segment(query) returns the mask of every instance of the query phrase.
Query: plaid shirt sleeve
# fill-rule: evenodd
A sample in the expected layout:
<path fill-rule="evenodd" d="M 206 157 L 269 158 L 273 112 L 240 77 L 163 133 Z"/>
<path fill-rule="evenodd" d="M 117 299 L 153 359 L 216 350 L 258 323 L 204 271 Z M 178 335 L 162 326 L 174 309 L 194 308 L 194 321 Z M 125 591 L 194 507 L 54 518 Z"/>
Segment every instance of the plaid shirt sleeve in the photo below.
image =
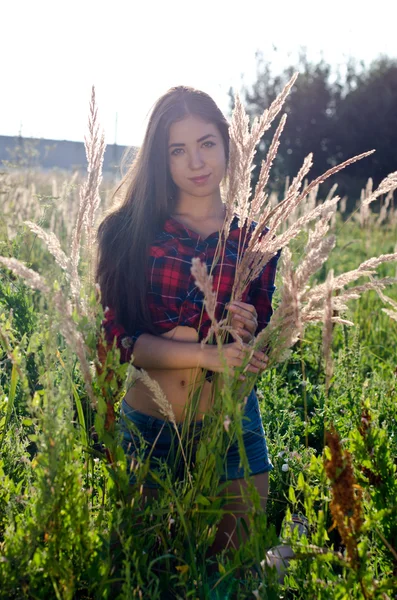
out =
<path fill-rule="evenodd" d="M 182 322 L 181 297 L 183 290 L 187 289 L 190 272 L 190 262 L 180 260 L 178 256 L 168 256 L 161 247 L 152 246 L 149 258 L 148 273 L 149 284 L 147 296 L 147 300 L 151 315 L 153 325 L 158 331 L 159 335 L 174 328 Z M 120 359 L 121 363 L 130 361 L 135 342 L 146 330 L 138 329 L 132 333 L 126 331 L 121 324 L 116 321 L 114 312 L 111 308 L 107 308 L 102 325 L 105 335 L 106 345 L 110 348 L 116 339 L 116 346 L 120 351 Z"/>
<path fill-rule="evenodd" d="M 258 278 L 251 283 L 249 297 L 250 295 L 250 303 L 256 307 L 258 322 L 258 327 L 255 336 L 267 326 L 273 313 L 272 304 L 272 299 L 275 288 L 275 280 L 277 265 L 281 253 L 281 249 L 264 267 Z"/>
<path fill-rule="evenodd" d="M 179 325 L 184 324 L 183 301 L 187 293 L 189 284 L 191 262 L 175 252 L 168 253 L 162 248 L 152 247 L 148 275 L 149 282 L 148 299 L 148 303 L 150 310 L 153 324 L 160 334 L 171 330 Z"/>
<path fill-rule="evenodd" d="M 133 351 L 134 344 L 138 338 L 145 331 L 141 330 L 137 330 L 133 335 L 128 334 L 121 324 L 116 323 L 114 311 L 110 308 L 105 309 L 105 317 L 101 324 L 104 331 L 106 343 L 109 349 L 113 346 L 114 341 L 116 341 L 116 346 L 120 351 L 120 362 L 123 363 L 130 361 Z"/>

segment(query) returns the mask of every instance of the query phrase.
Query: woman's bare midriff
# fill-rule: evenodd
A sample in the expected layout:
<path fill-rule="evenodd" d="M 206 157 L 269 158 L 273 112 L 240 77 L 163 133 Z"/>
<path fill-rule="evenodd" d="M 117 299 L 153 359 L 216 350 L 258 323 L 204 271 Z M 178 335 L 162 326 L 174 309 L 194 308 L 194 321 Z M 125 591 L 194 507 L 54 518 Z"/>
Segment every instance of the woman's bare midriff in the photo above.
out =
<path fill-rule="evenodd" d="M 147 371 L 150 377 L 158 382 L 172 407 L 177 422 L 183 421 L 189 414 L 191 406 L 191 400 L 195 390 L 202 386 L 198 408 L 195 416 L 196 420 L 201 420 L 204 414 L 210 410 L 212 387 L 211 382 L 205 381 L 202 369 L 198 369 L 163 370 L 151 369 Z M 150 391 L 139 379 L 127 392 L 125 399 L 129 406 L 141 412 L 163 420 L 164 416 L 153 399 L 153 395 Z M 198 334 L 196 330 L 190 327 L 179 326 L 161 336 L 177 341 L 198 343 Z"/>

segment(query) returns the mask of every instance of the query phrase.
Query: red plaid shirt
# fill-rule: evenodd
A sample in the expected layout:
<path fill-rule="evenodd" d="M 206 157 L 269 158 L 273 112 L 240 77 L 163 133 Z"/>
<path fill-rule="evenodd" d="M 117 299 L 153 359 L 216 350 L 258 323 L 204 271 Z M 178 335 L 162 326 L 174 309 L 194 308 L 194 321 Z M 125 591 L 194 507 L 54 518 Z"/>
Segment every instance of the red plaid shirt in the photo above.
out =
<path fill-rule="evenodd" d="M 153 324 L 159 336 L 179 325 L 192 327 L 198 331 L 200 340 L 205 338 L 211 325 L 211 321 L 203 306 L 203 294 L 197 287 L 191 272 L 192 258 L 197 257 L 207 264 L 208 272 L 211 269 L 220 233 L 214 232 L 205 239 L 170 216 L 165 222 L 163 231 L 157 236 L 150 249 L 148 268 L 148 284 L 147 297 Z M 212 270 L 213 288 L 217 293 L 216 320 L 223 319 L 225 306 L 230 300 L 232 291 L 239 245 L 244 238 L 244 230 L 240 233 L 236 216 L 231 225 L 230 232 L 218 262 Z M 279 252 L 263 269 L 259 277 L 248 286 L 243 295 L 242 301 L 254 305 L 258 316 L 258 333 L 267 325 L 272 314 L 272 298 L 275 288 L 274 283 Z M 111 345 L 116 337 L 116 343 L 121 353 L 121 362 L 130 361 L 134 343 L 141 334 L 146 333 L 143 329 L 133 332 L 127 332 L 120 324 L 116 323 L 112 307 L 106 309 L 103 325 L 107 342 Z"/>

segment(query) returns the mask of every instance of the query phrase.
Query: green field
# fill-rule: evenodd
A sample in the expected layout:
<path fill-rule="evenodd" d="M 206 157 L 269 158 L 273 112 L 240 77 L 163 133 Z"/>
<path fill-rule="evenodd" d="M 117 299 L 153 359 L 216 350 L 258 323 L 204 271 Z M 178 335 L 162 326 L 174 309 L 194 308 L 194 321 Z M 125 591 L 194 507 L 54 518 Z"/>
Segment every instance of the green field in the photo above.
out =
<path fill-rule="evenodd" d="M 23 222 L 30 219 L 57 233 L 67 254 L 77 213 L 79 178 L 17 172 L 0 175 L 0 255 L 20 260 L 44 277 L 51 293 L 36 291 L 9 269 L 0 266 L 0 597 L 5 599 L 196 598 L 392 599 L 397 595 L 397 322 L 381 309 L 388 307 L 374 291 L 364 292 L 360 299 L 349 301 L 345 316 L 354 326 L 336 324 L 333 329 L 332 354 L 333 367 L 330 385 L 326 386 L 321 323 L 308 326 L 303 339 L 293 346 L 287 359 L 265 372 L 257 387 L 273 465 L 267 515 L 252 511 L 255 533 L 236 553 L 205 558 L 223 507 L 220 499 L 195 484 L 198 478 L 174 486 L 170 477 L 157 502 L 142 504 L 139 485 L 129 491 L 126 466 L 111 419 L 119 410 L 119 392 L 128 367 L 118 365 L 117 352 L 107 358 L 115 376 L 110 383 L 94 369 L 96 336 L 101 318 L 90 282 L 90 265 L 83 253 L 80 271 L 86 313 L 72 312 L 75 334 L 65 333 L 64 317 L 55 301 L 56 293 L 68 289 L 66 277 L 42 242 Z M 336 247 L 311 284 L 325 280 L 331 268 L 336 275 L 356 267 L 369 257 L 396 252 L 397 216 L 392 203 L 384 219 L 372 212 L 363 219 L 337 213 L 332 228 L 336 236 Z M 265 553 L 280 542 L 282 519 L 290 513 L 305 513 L 310 525 L 308 536 L 289 540 L 296 553 L 283 583 L 279 583 L 276 571 L 266 567 Z M 95 408 L 85 385 L 86 379 L 73 340 L 83 339 L 89 352 L 87 360 Z M 305 231 L 291 244 L 293 261 L 300 259 L 306 238 Z M 376 277 L 396 277 L 396 262 L 380 265 Z M 397 288 L 394 284 L 383 293 L 397 301 Z M 108 184 L 102 184 L 103 206 L 109 201 Z M 279 277 L 274 302 L 277 307 L 283 283 Z M 137 467 L 138 481 L 145 476 L 145 464 Z"/>

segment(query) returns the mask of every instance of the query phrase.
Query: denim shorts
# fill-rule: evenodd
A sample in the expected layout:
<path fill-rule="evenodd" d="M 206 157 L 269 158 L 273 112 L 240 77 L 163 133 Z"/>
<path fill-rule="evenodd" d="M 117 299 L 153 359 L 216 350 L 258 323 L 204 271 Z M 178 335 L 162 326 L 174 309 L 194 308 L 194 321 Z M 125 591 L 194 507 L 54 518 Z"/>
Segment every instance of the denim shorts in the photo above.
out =
<path fill-rule="evenodd" d="M 130 484 L 135 483 L 134 469 L 131 463 L 139 456 L 144 462 L 150 454 L 150 470 L 158 471 L 160 463 L 164 462 L 173 467 L 173 471 L 178 479 L 183 477 L 184 463 L 181 457 L 176 458 L 176 453 L 178 442 L 173 425 L 167 421 L 140 412 L 132 408 L 123 399 L 121 410 L 121 417 L 119 423 L 119 429 L 122 435 L 122 445 L 130 467 Z M 254 389 L 249 396 L 246 403 L 243 421 L 243 439 L 251 475 L 267 472 L 274 468 L 269 459 L 267 445 L 257 398 Z M 226 453 L 224 464 L 224 474 L 220 477 L 220 481 L 243 478 L 245 474 L 243 468 L 240 464 L 240 456 L 237 440 L 230 444 Z M 190 426 L 193 451 L 190 462 L 194 464 L 194 455 L 203 425 L 203 421 L 195 421 Z M 150 480 L 150 475 L 143 485 L 153 488 L 159 487 L 158 483 Z M 178 428 L 181 433 L 183 424 L 178 424 Z M 179 464 L 174 464 L 177 459 Z"/>

